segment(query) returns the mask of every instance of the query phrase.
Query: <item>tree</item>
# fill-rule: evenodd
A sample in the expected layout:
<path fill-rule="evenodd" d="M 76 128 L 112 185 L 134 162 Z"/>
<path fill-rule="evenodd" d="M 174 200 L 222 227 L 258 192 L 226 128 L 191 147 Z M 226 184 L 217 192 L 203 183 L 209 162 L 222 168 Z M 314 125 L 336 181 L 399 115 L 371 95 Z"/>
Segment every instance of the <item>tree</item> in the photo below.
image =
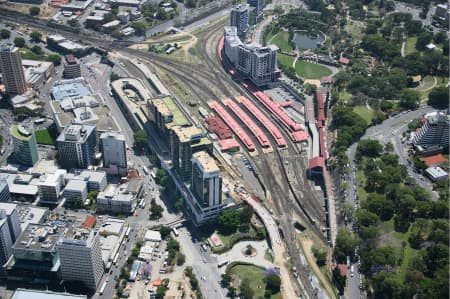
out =
<path fill-rule="evenodd" d="M 2 29 L 1 31 L 0 29 L 0 37 L 3 39 L 8 39 L 10 36 L 10 31 L 6 29 Z"/>
<path fill-rule="evenodd" d="M 96 199 L 99 192 L 100 191 L 94 190 L 96 191 L 90 191 L 87 196 L 90 200 L 94 200 Z"/>
<path fill-rule="evenodd" d="M 240 285 L 240 292 L 243 299 L 253 299 L 254 293 L 250 286 L 250 280 L 247 278 L 243 280 L 242 281 Z"/>
<path fill-rule="evenodd" d="M 71 19 L 70 19 L 67 21 L 68 25 L 69 25 L 74 28 L 78 28 L 80 25 L 78 19 L 74 18 Z"/>
<path fill-rule="evenodd" d="M 41 33 L 37 31 L 34 31 L 30 33 L 30 38 L 32 42 L 40 42 L 42 37 L 42 34 Z"/>
<path fill-rule="evenodd" d="M 158 219 L 162 217 L 162 213 L 164 210 L 162 206 L 158 205 L 154 199 L 151 202 L 151 206 L 150 211 L 151 213 L 150 218 L 153 219 Z"/>
<path fill-rule="evenodd" d="M 313 254 L 316 259 L 316 262 L 319 267 L 324 266 L 326 263 L 326 251 L 316 247 L 313 247 L 312 250 Z"/>
<path fill-rule="evenodd" d="M 235 210 L 226 210 L 219 216 L 218 221 L 218 228 L 219 232 L 225 235 L 228 235 L 234 233 L 237 229 L 240 223 L 240 215 L 239 211 Z"/>
<path fill-rule="evenodd" d="M 406 109 L 413 109 L 417 108 L 420 102 L 420 94 L 418 91 L 409 89 L 404 89 L 400 97 L 400 106 Z"/>
<path fill-rule="evenodd" d="M 136 148 L 140 150 L 144 150 L 147 148 L 148 138 L 147 133 L 143 130 L 139 130 L 135 132 L 134 133 L 134 144 Z"/>
<path fill-rule="evenodd" d="M 185 255 L 181 253 L 178 253 L 177 258 L 177 265 L 180 266 L 184 264 L 185 263 L 185 259 L 186 259 Z"/>
<path fill-rule="evenodd" d="M 357 222 L 358 226 L 366 226 L 375 225 L 377 224 L 379 220 L 379 216 L 378 215 L 366 210 L 358 210 L 356 213 Z"/>
<path fill-rule="evenodd" d="M 398 299 L 402 298 L 402 285 L 397 277 L 392 273 L 385 272 L 381 272 L 373 275 L 374 296 L 375 298 L 386 299 Z"/>
<path fill-rule="evenodd" d="M 251 218 L 253 214 L 253 208 L 247 205 L 242 210 L 240 214 L 240 219 L 242 224 L 244 224 L 248 225 L 250 222 Z"/>
<path fill-rule="evenodd" d="M 226 273 L 225 273 L 221 275 L 221 283 L 224 287 L 228 287 L 230 284 L 232 280 L 232 278 L 230 274 Z"/>
<path fill-rule="evenodd" d="M 114 81 L 118 80 L 120 78 L 119 75 L 115 74 L 117 73 L 111 72 L 110 76 L 110 80 L 111 82 Z"/>
<path fill-rule="evenodd" d="M 145 23 L 144 22 L 136 21 L 138 22 L 133 22 L 131 23 L 131 27 L 135 30 L 135 34 L 139 36 L 144 35 L 146 31 L 147 27 Z"/>
<path fill-rule="evenodd" d="M 436 108 L 444 108 L 448 107 L 449 95 L 449 91 L 448 87 L 442 86 L 440 87 L 436 87 L 431 90 L 428 97 L 428 104 Z"/>
<path fill-rule="evenodd" d="M 264 280 L 265 280 L 266 284 L 266 288 L 272 291 L 272 293 L 277 293 L 280 291 L 281 281 L 279 275 L 275 274 L 270 274 L 266 276 Z"/>
<path fill-rule="evenodd" d="M 340 271 L 338 267 L 335 267 L 332 272 L 332 277 L 334 282 L 336 286 L 339 291 L 339 294 L 343 294 L 344 292 L 345 285 L 346 281 L 346 277 L 342 275 L 341 275 Z"/>
<path fill-rule="evenodd" d="M 25 46 L 25 39 L 21 37 L 16 37 L 13 42 L 15 46 L 21 48 Z"/>
<path fill-rule="evenodd" d="M 31 49 L 32 52 L 38 55 L 41 55 L 43 52 L 40 46 L 36 45 L 34 45 Z"/>
<path fill-rule="evenodd" d="M 38 7 L 30 7 L 29 10 L 29 14 L 32 16 L 36 16 L 40 14 L 40 8 Z"/>
<path fill-rule="evenodd" d="M 166 287 L 162 286 L 159 286 L 157 289 L 155 297 L 157 299 L 163 299 L 165 296 L 166 291 L 167 291 Z"/>
<path fill-rule="evenodd" d="M 171 229 L 170 227 L 162 225 L 159 230 L 161 235 L 162 239 L 165 239 L 170 235 Z"/>
<path fill-rule="evenodd" d="M 426 50 L 426 45 L 428 45 L 432 40 L 433 36 L 431 33 L 427 32 L 423 32 L 418 36 L 415 47 L 416 47 L 417 50 L 422 51 Z"/>
<path fill-rule="evenodd" d="M 338 262 L 343 263 L 346 261 L 346 257 L 348 256 L 352 257 L 354 253 L 354 250 L 357 244 L 357 241 L 353 234 L 347 229 L 340 229 L 336 237 L 336 242 L 334 254 Z"/>
<path fill-rule="evenodd" d="M 61 63 L 61 56 L 57 54 L 49 54 L 46 59 L 46 60 L 51 62 L 55 65 L 53 66 L 59 66 Z"/>
<path fill-rule="evenodd" d="M 358 157 L 367 156 L 365 157 L 370 157 L 374 158 L 380 156 L 381 153 L 383 149 L 383 146 L 376 140 L 361 140 L 358 145 L 357 149 L 357 153 Z"/>

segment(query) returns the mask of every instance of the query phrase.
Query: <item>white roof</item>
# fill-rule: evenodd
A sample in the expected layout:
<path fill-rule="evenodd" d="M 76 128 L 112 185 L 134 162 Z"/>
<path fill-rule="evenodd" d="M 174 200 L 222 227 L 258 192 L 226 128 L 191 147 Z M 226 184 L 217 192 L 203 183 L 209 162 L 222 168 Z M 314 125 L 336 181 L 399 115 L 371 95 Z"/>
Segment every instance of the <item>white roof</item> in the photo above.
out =
<path fill-rule="evenodd" d="M 17 289 L 14 293 L 11 299 L 78 299 L 87 298 L 87 296 L 85 295 L 77 295 L 66 293 L 58 293 L 49 291 L 37 290 Z"/>
<path fill-rule="evenodd" d="M 81 192 L 87 189 L 87 185 L 85 181 L 81 180 L 79 180 L 73 179 L 75 180 L 70 180 L 67 184 L 65 188 L 65 190 L 70 191 L 79 191 Z"/>
<path fill-rule="evenodd" d="M 441 178 L 449 176 L 448 175 L 442 168 L 438 167 L 429 167 L 431 168 L 427 168 L 426 171 L 430 176 L 437 179 L 437 178 Z"/>
<path fill-rule="evenodd" d="M 161 235 L 159 231 L 148 230 L 145 235 L 145 240 L 150 241 L 157 241 L 157 242 L 161 241 Z"/>

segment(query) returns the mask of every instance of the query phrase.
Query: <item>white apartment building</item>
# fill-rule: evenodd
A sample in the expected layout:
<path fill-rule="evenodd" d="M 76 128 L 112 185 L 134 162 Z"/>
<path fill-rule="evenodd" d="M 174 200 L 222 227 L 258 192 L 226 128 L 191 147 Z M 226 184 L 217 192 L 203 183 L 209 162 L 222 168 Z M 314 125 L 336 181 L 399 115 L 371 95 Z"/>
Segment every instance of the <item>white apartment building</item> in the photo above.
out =
<path fill-rule="evenodd" d="M 66 174 L 66 170 L 58 169 L 53 173 L 46 174 L 40 177 L 38 184 L 38 188 L 39 192 L 40 200 L 43 203 L 48 203 L 57 204 L 59 200 L 63 186 L 64 186 L 65 182 L 64 178 Z"/>
<path fill-rule="evenodd" d="M 110 132 L 108 133 L 103 133 L 100 135 L 101 149 L 102 147 L 103 166 L 106 168 L 117 167 L 120 174 L 125 174 L 127 169 L 127 165 L 126 144 L 124 135 L 116 133 Z"/>
<path fill-rule="evenodd" d="M 85 181 L 81 180 L 70 180 L 67 184 L 63 192 L 63 197 L 68 201 L 79 199 L 83 201 L 87 198 L 88 191 L 87 184 Z"/>
<path fill-rule="evenodd" d="M 62 279 L 68 281 L 81 281 L 90 289 L 95 290 L 97 287 L 104 272 L 104 267 L 102 259 L 99 237 L 98 233 L 93 230 L 77 228 L 69 228 L 61 239 L 57 242 L 56 247 L 57 252 L 60 258 Z"/>
<path fill-rule="evenodd" d="M 447 115 L 443 112 L 439 112 L 435 111 L 427 114 L 424 117 L 425 121 L 424 124 L 416 134 L 413 139 L 413 144 L 416 146 L 431 146 L 435 145 L 445 147 L 443 148 L 448 148 L 449 144 L 449 135 L 450 119 L 450 115 Z"/>
<path fill-rule="evenodd" d="M 1 202 L 0 205 L 0 219 L 5 219 L 7 220 L 8 228 L 10 233 L 11 239 L 13 243 L 17 240 L 19 236 L 22 231 L 20 223 L 20 219 L 18 215 L 17 208 L 17 204 L 11 203 Z"/>

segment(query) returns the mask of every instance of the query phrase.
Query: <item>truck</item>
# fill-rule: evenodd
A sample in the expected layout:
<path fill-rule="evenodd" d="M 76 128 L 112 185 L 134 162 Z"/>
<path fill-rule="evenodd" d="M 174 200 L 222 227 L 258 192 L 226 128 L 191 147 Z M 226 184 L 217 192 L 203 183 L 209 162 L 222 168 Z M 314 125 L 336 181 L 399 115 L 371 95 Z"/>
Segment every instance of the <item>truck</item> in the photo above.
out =
<path fill-rule="evenodd" d="M 99 291 L 99 294 L 100 296 L 103 295 L 105 289 L 107 284 L 107 281 L 103 282 L 103 283 Z"/>
<path fill-rule="evenodd" d="M 172 230 L 173 234 L 177 237 L 179 236 L 179 234 L 178 230 L 174 227 Z"/>

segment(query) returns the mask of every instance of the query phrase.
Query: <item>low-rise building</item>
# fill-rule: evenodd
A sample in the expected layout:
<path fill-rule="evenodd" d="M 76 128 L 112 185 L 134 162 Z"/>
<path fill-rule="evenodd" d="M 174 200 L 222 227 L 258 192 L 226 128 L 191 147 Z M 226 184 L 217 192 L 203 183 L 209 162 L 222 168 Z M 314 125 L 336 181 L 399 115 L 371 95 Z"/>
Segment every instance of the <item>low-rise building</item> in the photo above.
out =
<path fill-rule="evenodd" d="M 47 38 L 47 44 L 49 48 L 58 52 L 62 54 L 72 54 L 77 57 L 80 57 L 87 54 L 91 51 L 91 47 L 85 46 L 74 42 L 67 39 L 60 35 L 48 35 Z M 88 0 L 84 2 L 89 2 L 92 0 Z"/>
<path fill-rule="evenodd" d="M 107 184 L 107 177 L 106 172 L 102 171 L 82 170 L 74 169 L 69 173 L 65 176 L 66 181 L 73 180 L 81 180 L 87 183 L 88 192 L 95 191 L 102 191 L 106 188 Z"/>
<path fill-rule="evenodd" d="M 54 173 L 49 173 L 40 177 L 38 185 L 40 200 L 41 203 L 56 204 L 58 203 L 60 198 L 62 189 L 65 184 L 64 178 L 67 171 L 61 169 L 57 169 Z"/>
<path fill-rule="evenodd" d="M 115 185 L 109 185 L 104 191 L 99 193 L 97 197 L 97 209 L 99 212 L 120 213 L 126 213 L 128 214 L 133 213 L 136 208 L 137 204 L 137 200 L 140 195 L 142 191 L 143 185 L 143 179 L 133 179 L 128 182 L 119 186 Z"/>
<path fill-rule="evenodd" d="M 63 193 L 63 197 L 68 201 L 80 200 L 84 201 L 87 197 L 87 184 L 85 181 L 81 180 L 70 180 L 64 189 Z"/>
<path fill-rule="evenodd" d="M 103 32 L 109 33 L 120 27 L 121 21 L 117 20 L 113 20 L 113 21 L 103 24 L 102 27 Z"/>
<path fill-rule="evenodd" d="M 23 59 L 22 62 L 23 68 L 24 66 L 25 79 L 29 87 L 30 87 L 36 90 L 45 82 L 51 77 L 54 71 L 54 66 L 52 62 L 32 60 Z"/>
<path fill-rule="evenodd" d="M 443 170 L 442 168 L 438 167 L 430 167 L 425 170 L 425 174 L 434 182 L 437 182 L 448 179 L 448 173 Z"/>

